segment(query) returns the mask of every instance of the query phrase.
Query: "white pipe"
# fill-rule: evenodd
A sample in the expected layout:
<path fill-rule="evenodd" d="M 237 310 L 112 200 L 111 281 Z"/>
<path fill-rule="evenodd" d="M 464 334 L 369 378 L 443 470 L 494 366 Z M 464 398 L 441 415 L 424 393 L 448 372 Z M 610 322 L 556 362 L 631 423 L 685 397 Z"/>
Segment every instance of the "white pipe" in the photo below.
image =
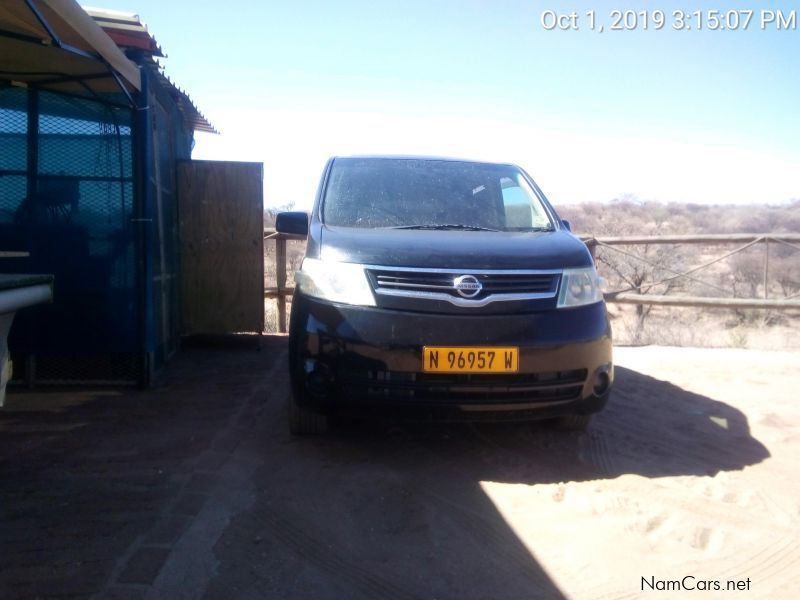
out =
<path fill-rule="evenodd" d="M 19 288 L 0 290 L 0 314 L 13 312 L 22 308 L 33 305 L 52 301 L 52 287 L 48 284 L 38 284 L 40 285 L 27 286 Z"/>

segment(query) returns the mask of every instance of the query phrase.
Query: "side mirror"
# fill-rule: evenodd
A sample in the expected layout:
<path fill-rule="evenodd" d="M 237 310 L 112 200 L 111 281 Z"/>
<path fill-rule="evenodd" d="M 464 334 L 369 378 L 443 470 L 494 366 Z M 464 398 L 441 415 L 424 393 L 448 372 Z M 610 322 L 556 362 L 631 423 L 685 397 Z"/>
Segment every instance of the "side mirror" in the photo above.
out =
<path fill-rule="evenodd" d="M 307 236 L 308 232 L 308 225 L 309 215 L 305 212 L 282 212 L 277 214 L 276 221 L 276 231 L 280 233 Z"/>
<path fill-rule="evenodd" d="M 569 231 L 572 231 L 570 222 L 567 220 L 562 219 L 561 222 L 564 228 L 565 228 Z"/>

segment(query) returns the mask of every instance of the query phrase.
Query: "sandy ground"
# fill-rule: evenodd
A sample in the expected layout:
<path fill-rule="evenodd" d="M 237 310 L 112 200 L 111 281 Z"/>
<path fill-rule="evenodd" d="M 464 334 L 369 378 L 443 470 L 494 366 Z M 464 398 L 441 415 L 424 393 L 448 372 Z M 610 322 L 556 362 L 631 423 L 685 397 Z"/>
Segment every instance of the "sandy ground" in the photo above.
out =
<path fill-rule="evenodd" d="M 800 488 L 797 461 L 800 451 L 800 354 L 794 352 L 646 347 L 616 349 L 617 377 L 614 399 L 583 434 L 559 432 L 543 425 L 348 423 L 319 438 L 292 438 L 286 430 L 285 338 L 274 336 L 262 350 L 186 350 L 175 360 L 164 387 L 150 391 L 95 396 L 91 401 L 62 394 L 16 394 L 0 419 L 0 598 L 64 593 L 125 598 L 643 598 L 704 597 L 795 598 L 800 580 Z M 719 584 L 721 591 L 676 591 L 676 581 L 691 587 Z M 748 589 L 725 593 L 729 580 Z"/>
<path fill-rule="evenodd" d="M 327 597 L 510 598 L 560 597 L 579 598 L 676 597 L 675 579 L 689 587 L 710 587 L 704 597 L 724 597 L 729 581 L 747 588 L 737 594 L 755 598 L 794 598 L 800 578 L 800 487 L 796 479 L 800 415 L 794 393 L 800 383 L 800 355 L 791 353 L 647 347 L 617 350 L 618 384 L 615 399 L 584 434 L 567 434 L 539 426 L 399 426 L 342 428 L 323 439 L 292 440 L 285 435 L 282 414 L 274 431 L 276 441 L 261 475 L 273 484 L 262 492 L 253 509 L 243 512 L 227 532 L 229 547 L 237 547 L 242 536 L 279 537 L 285 547 L 254 556 L 233 552 L 209 588 L 221 597 L 247 568 L 262 574 L 259 592 L 267 596 Z"/>
<path fill-rule="evenodd" d="M 741 581 L 750 588 L 737 594 L 761 598 L 796 598 L 800 577 L 800 488 L 797 461 L 800 451 L 800 408 L 796 399 L 800 384 L 800 353 L 648 347 L 615 349 L 620 379 L 613 403 L 578 441 L 578 460 L 601 474 L 583 481 L 565 477 L 564 481 L 534 484 L 482 481 L 481 486 L 528 550 L 565 596 L 578 598 L 659 596 L 640 580 L 667 582 L 693 576 L 682 583 L 699 588 L 702 579 L 719 582 L 723 592 L 686 592 L 686 596 L 724 597 L 727 580 Z M 548 456 L 551 469 L 570 461 L 569 442 L 557 442 L 558 451 Z"/>

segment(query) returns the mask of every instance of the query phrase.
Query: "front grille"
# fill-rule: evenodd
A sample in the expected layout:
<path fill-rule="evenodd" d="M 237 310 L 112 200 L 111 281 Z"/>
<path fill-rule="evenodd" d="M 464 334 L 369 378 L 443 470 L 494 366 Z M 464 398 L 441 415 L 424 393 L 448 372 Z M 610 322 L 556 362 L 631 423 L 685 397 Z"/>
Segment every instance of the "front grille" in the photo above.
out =
<path fill-rule="evenodd" d="M 578 399 L 587 377 L 587 369 L 547 372 L 528 374 L 439 374 L 389 371 L 350 371 L 338 373 L 340 388 L 345 396 L 343 400 L 357 400 L 362 399 L 409 403 L 415 402 L 446 405 L 453 404 L 562 402 Z"/>
<path fill-rule="evenodd" d="M 559 274 L 551 272 L 486 272 L 480 273 L 426 270 L 399 270 L 371 268 L 367 270 L 375 292 L 396 295 L 444 294 L 454 298 L 463 298 L 454 287 L 454 281 L 461 275 L 471 275 L 481 284 L 481 291 L 468 299 L 481 300 L 489 296 L 509 294 L 520 295 L 528 295 L 532 297 L 551 297 L 555 295 L 559 280 Z"/>

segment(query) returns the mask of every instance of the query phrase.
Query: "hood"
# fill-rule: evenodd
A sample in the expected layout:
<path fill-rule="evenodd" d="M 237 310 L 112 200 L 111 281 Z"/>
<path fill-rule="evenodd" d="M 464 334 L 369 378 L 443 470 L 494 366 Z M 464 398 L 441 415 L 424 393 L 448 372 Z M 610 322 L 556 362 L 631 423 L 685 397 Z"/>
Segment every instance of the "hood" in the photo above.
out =
<path fill-rule="evenodd" d="M 322 226 L 319 231 L 321 259 L 374 265 L 434 268 L 475 269 L 556 269 L 591 266 L 593 261 L 585 244 L 566 230 L 550 232 L 496 232 L 441 230 L 404 230 L 347 228 Z"/>

